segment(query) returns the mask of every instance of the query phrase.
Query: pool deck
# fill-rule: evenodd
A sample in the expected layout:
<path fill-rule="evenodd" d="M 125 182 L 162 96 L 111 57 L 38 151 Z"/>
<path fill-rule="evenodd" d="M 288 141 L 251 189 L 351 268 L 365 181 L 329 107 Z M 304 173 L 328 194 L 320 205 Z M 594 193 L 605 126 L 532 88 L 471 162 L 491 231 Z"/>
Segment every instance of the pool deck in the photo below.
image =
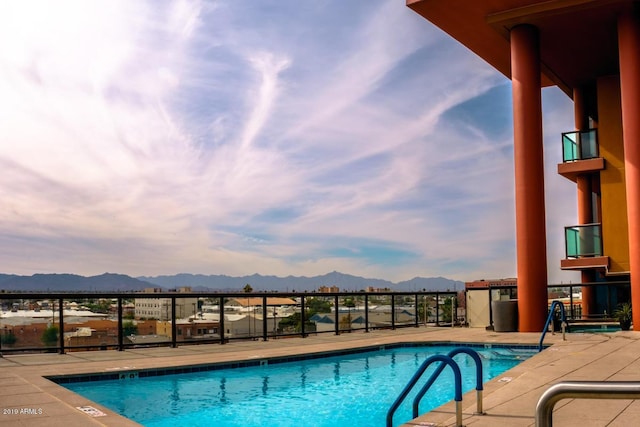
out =
<path fill-rule="evenodd" d="M 537 345 L 541 334 L 525 333 L 498 333 L 482 329 L 421 327 L 391 330 L 378 330 L 367 333 L 361 332 L 313 335 L 306 338 L 271 339 L 267 341 L 234 341 L 228 344 L 192 345 L 175 348 L 155 348 L 133 349 L 120 352 L 115 350 L 53 354 L 4 355 L 0 360 L 0 427 L 19 426 L 39 427 L 133 426 L 137 424 L 48 380 L 44 376 L 126 371 L 268 358 L 405 342 L 460 342 Z M 485 415 L 474 415 L 476 408 L 475 390 L 463 396 L 463 424 L 467 426 L 514 427 L 535 425 L 535 406 L 542 393 L 555 383 L 566 380 L 601 381 L 640 381 L 640 332 L 616 332 L 612 333 L 568 333 L 564 342 L 560 334 L 546 334 L 545 343 L 552 346 L 485 384 L 483 404 Z M 624 426 L 637 425 L 640 419 L 640 401 L 568 399 L 557 402 L 553 416 L 554 425 L 568 427 Z M 455 426 L 454 403 L 449 403 L 410 422 L 404 426 Z"/>

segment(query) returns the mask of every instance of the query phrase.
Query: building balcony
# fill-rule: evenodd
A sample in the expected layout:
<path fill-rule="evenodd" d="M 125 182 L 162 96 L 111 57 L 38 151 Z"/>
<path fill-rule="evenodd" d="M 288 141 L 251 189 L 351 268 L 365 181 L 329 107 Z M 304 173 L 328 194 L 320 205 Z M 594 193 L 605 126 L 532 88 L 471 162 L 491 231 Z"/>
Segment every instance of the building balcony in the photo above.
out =
<path fill-rule="evenodd" d="M 601 223 L 593 224 L 577 225 L 565 227 L 565 250 L 566 258 L 561 261 L 561 269 L 565 270 L 576 269 L 580 270 L 594 268 L 608 268 L 609 264 L 609 257 L 603 255 L 603 250 L 601 232 Z"/>
<path fill-rule="evenodd" d="M 570 180 L 575 181 L 577 176 L 581 174 L 595 172 L 604 169 L 604 159 L 599 156 L 597 129 L 591 129 L 584 131 L 580 131 L 566 132 L 562 134 L 563 162 L 558 165 L 558 173 Z"/>

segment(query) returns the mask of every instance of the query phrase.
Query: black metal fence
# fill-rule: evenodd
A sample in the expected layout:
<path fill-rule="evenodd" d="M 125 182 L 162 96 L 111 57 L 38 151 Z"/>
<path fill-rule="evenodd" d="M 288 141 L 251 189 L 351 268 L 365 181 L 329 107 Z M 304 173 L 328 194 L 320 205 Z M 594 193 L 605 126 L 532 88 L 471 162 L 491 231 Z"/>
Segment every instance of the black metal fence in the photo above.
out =
<path fill-rule="evenodd" d="M 0 292 L 0 355 L 24 352 L 56 352 L 116 349 L 121 351 L 128 348 L 218 343 L 223 345 L 231 340 L 269 340 L 323 333 L 341 334 L 359 330 L 366 332 L 379 328 L 392 329 L 425 325 L 452 325 L 456 319 L 455 311 L 457 292 L 419 292 L 266 293 L 132 292 L 91 293 Z"/>
<path fill-rule="evenodd" d="M 630 281 L 610 281 L 576 284 L 548 284 L 549 301 L 559 300 L 563 303 L 568 321 L 613 321 L 613 315 L 619 304 L 630 301 L 631 285 Z M 493 325 L 493 315 L 490 301 L 501 298 L 517 299 L 517 285 L 500 285 L 483 289 L 488 291 L 490 325 Z M 590 288 L 595 295 L 595 300 L 591 307 L 591 311 L 587 317 L 582 311 L 582 301 L 573 295 L 584 288 Z"/>

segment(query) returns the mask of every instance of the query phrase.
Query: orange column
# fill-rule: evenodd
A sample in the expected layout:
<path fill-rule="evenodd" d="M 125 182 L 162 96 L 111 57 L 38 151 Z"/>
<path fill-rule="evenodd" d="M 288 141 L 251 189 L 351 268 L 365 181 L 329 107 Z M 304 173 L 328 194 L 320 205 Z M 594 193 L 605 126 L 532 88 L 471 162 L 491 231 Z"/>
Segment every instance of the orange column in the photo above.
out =
<path fill-rule="evenodd" d="M 576 180 L 577 186 L 578 224 L 588 224 L 594 222 L 592 203 L 592 184 L 591 176 L 587 174 L 585 175 L 579 175 Z M 573 92 L 574 108 L 574 118 L 576 130 L 581 131 L 588 130 L 589 126 L 588 117 L 585 107 L 584 90 L 576 88 Z M 588 317 L 595 308 L 595 288 L 589 287 L 582 287 L 582 316 Z M 581 283 L 590 283 L 595 281 L 595 275 L 593 270 L 583 270 L 581 273 Z"/>
<path fill-rule="evenodd" d="M 547 295 L 547 275 L 543 151 L 539 41 L 537 28 L 529 25 L 520 25 L 513 28 L 510 33 L 514 128 L 514 149 L 516 224 L 519 327 L 520 332 L 542 332 L 548 312 Z"/>
<path fill-rule="evenodd" d="M 619 51 L 623 137 L 628 224 L 631 290 L 634 330 L 640 330 L 640 119 L 640 19 L 638 9 L 634 9 L 624 13 L 618 18 L 618 35 Z"/>

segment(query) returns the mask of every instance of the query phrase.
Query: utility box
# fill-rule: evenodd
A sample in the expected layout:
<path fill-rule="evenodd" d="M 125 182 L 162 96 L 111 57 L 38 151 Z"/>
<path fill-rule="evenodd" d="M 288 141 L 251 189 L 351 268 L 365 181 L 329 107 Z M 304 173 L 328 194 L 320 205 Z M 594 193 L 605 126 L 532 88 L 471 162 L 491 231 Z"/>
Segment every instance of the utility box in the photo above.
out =
<path fill-rule="evenodd" d="M 518 313 L 517 300 L 496 300 L 491 302 L 494 332 L 517 332 L 518 328 Z"/>

